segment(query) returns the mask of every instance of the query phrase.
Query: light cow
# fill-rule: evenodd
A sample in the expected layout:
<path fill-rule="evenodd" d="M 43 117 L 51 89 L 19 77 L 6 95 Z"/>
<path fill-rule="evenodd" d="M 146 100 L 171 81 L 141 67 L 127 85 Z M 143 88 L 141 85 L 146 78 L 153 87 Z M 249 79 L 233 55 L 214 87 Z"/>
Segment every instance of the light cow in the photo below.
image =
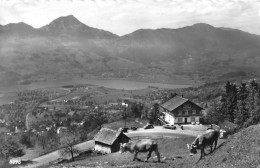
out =
<path fill-rule="evenodd" d="M 158 162 L 160 162 L 160 155 L 158 149 L 158 144 L 154 140 L 148 139 L 142 139 L 142 140 L 127 142 L 129 143 L 120 144 L 120 151 L 121 153 L 129 151 L 129 152 L 134 153 L 134 155 L 133 162 L 136 159 L 139 152 L 148 152 L 148 153 L 147 157 L 145 161 L 146 163 L 151 156 L 151 154 L 153 151 L 155 152 L 157 156 Z"/>

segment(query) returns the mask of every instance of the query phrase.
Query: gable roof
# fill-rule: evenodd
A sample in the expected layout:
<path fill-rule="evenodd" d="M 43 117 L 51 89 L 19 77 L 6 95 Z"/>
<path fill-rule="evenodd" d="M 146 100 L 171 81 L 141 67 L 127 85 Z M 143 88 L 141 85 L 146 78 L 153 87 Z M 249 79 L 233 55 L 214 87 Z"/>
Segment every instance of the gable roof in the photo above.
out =
<path fill-rule="evenodd" d="M 175 109 L 180 106 L 189 101 L 190 102 L 194 104 L 202 109 L 201 107 L 185 98 L 178 96 L 176 96 L 174 97 L 163 104 L 161 106 L 166 109 L 170 111 L 174 110 Z"/>
<path fill-rule="evenodd" d="M 94 138 L 94 140 L 108 145 L 112 145 L 116 139 L 121 135 L 119 134 L 124 134 L 119 131 L 117 131 L 107 128 L 102 128 L 96 135 Z"/>
<path fill-rule="evenodd" d="M 170 111 L 174 110 L 175 109 L 183 104 L 189 100 L 179 96 L 176 96 L 174 97 L 163 104 L 161 106 L 166 109 Z"/>

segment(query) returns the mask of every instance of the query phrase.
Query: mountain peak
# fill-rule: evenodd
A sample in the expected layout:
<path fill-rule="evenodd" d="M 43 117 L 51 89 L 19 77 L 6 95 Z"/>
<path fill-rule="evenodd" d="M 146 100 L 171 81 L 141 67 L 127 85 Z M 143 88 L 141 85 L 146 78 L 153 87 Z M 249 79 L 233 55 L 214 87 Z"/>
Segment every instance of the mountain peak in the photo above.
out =
<path fill-rule="evenodd" d="M 63 16 L 58 18 L 54 20 L 50 23 L 48 25 L 44 26 L 41 28 L 40 29 L 48 32 L 52 34 L 59 34 L 71 32 L 77 32 L 88 27 L 77 19 L 77 18 L 72 15 L 67 15 L 69 16 Z"/>
<path fill-rule="evenodd" d="M 40 28 L 41 31 L 49 34 L 50 35 L 60 36 L 65 37 L 77 37 L 78 39 L 81 38 L 85 37 L 92 38 L 116 38 L 117 36 L 109 32 L 90 27 L 81 22 L 75 17 L 73 15 L 69 15 L 67 16 L 63 16 L 58 18 L 54 20 L 49 24 Z"/>
<path fill-rule="evenodd" d="M 56 19 L 52 21 L 49 25 L 58 26 L 65 26 L 80 25 L 84 25 L 84 24 L 80 22 L 77 18 L 72 15 L 67 15 L 69 16 L 63 16 Z"/>
<path fill-rule="evenodd" d="M 214 26 L 204 23 L 197 23 L 192 26 L 201 27 L 212 27 Z"/>
<path fill-rule="evenodd" d="M 191 27 L 196 29 L 203 30 L 208 30 L 214 28 L 216 28 L 211 25 L 204 23 L 197 23 L 191 26 Z"/>
<path fill-rule="evenodd" d="M 63 16 L 56 19 L 52 21 L 52 23 L 55 22 L 61 22 L 76 23 L 81 23 L 77 18 L 72 15 L 67 15 L 69 16 Z"/>

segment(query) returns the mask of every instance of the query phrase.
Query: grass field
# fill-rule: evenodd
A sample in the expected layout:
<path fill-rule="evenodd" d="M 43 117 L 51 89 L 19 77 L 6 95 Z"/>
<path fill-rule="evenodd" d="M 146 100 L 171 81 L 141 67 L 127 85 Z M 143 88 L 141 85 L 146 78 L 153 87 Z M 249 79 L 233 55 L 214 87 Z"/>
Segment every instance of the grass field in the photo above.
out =
<path fill-rule="evenodd" d="M 90 167 L 126 167 L 130 168 L 135 167 L 154 167 L 167 168 L 171 167 L 178 168 L 184 168 L 197 167 L 197 163 L 199 159 L 199 154 L 193 156 L 193 157 L 189 156 L 189 152 L 186 145 L 187 143 L 191 143 L 194 139 L 194 137 L 185 135 L 179 135 L 178 137 L 173 138 L 155 139 L 158 143 L 160 155 L 161 155 L 161 161 L 159 164 L 157 161 L 156 155 L 153 153 L 148 163 L 142 162 L 145 160 L 147 153 L 142 153 L 138 154 L 139 161 L 132 161 L 134 155 L 130 153 L 125 153 L 121 154 L 117 152 L 111 154 L 98 156 L 96 155 L 86 157 L 84 160 L 80 160 L 60 166 L 70 167 L 74 166 Z M 220 143 L 223 143 L 222 139 Z M 208 149 L 206 152 L 209 153 Z"/>

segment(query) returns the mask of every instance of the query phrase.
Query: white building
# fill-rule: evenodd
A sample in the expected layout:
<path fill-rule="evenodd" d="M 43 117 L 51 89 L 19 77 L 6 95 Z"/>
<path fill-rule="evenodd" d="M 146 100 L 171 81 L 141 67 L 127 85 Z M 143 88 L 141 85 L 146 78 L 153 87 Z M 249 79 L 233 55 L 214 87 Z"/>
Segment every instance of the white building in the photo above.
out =
<path fill-rule="evenodd" d="M 161 111 L 163 114 L 162 120 L 163 119 L 170 124 L 186 124 L 194 122 L 199 122 L 200 119 L 202 115 L 201 110 L 202 112 L 203 108 L 199 106 L 187 99 L 177 95 L 171 99 L 163 104 L 161 106 Z"/>

